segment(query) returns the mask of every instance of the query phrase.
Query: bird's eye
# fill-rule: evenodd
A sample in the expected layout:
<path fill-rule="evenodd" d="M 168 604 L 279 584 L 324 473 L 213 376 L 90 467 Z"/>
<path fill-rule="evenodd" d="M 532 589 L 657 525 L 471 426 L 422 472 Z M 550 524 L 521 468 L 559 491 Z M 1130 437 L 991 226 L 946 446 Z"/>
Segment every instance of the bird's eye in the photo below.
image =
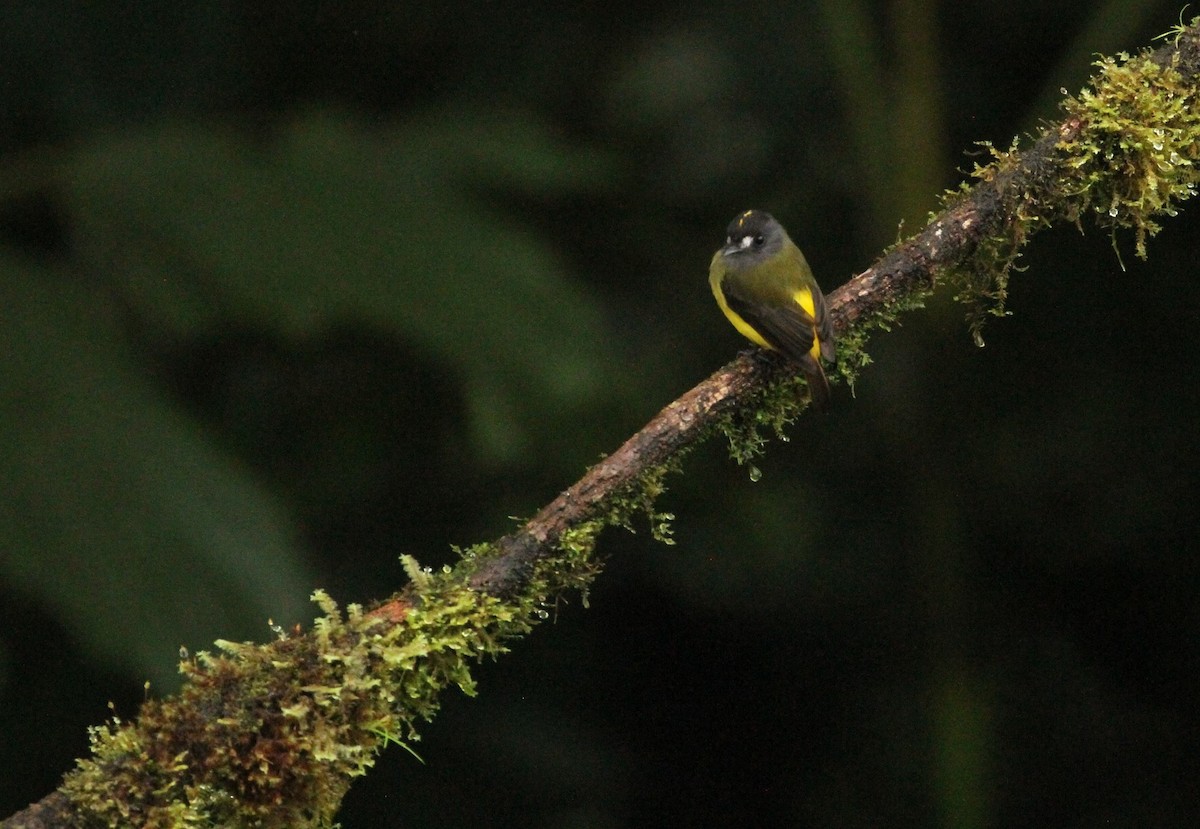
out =
<path fill-rule="evenodd" d="M 762 246 L 765 240 L 763 234 L 759 234 L 754 237 L 754 244 L 757 246 Z"/>

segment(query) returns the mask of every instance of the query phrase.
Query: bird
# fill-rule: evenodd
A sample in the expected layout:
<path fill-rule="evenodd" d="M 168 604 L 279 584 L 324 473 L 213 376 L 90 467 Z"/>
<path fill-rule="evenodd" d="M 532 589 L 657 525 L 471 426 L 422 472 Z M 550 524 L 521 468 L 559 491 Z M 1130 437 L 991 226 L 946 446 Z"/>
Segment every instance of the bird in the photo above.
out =
<path fill-rule="evenodd" d="M 779 353 L 798 366 L 806 378 L 811 404 L 820 411 L 828 410 L 830 389 L 821 361 L 836 362 L 836 345 L 824 297 L 804 256 L 783 227 L 771 214 L 760 210 L 748 210 L 737 215 L 728 225 L 725 243 L 713 256 L 710 266 L 710 286 L 719 307 L 738 332 L 757 345 Z"/>

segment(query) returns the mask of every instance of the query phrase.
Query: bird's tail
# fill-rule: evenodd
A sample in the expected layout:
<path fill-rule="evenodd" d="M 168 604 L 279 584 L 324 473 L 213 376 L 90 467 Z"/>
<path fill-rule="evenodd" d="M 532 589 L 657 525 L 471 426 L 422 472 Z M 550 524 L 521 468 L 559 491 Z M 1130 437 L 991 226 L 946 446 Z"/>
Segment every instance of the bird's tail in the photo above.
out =
<path fill-rule="evenodd" d="M 809 390 L 810 404 L 819 411 L 824 412 L 828 410 L 830 402 L 830 389 L 828 381 L 820 362 L 811 356 L 801 362 L 801 367 L 805 376 Z"/>

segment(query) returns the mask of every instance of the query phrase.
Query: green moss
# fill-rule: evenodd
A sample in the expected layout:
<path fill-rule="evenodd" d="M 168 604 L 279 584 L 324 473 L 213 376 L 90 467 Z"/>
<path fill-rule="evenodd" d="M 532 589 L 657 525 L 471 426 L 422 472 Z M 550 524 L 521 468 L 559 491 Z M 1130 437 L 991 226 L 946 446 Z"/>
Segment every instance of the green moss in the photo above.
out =
<path fill-rule="evenodd" d="M 378 751 L 390 741 L 408 745 L 419 738 L 417 725 L 437 713 L 441 694 L 452 685 L 473 696 L 472 664 L 505 651 L 509 640 L 530 630 L 535 618 L 533 601 L 504 602 L 464 586 L 460 576 L 448 569 L 435 573 L 424 570 L 418 599 L 395 625 L 352 604 L 343 613 L 324 592 L 313 595 L 324 613 L 314 624 L 311 635 L 285 637 L 264 645 L 218 642 L 220 654 L 200 653 L 180 666 L 189 681 L 176 699 L 146 703 L 134 725 L 116 719 L 92 732 L 92 758 L 82 761 L 61 787 L 92 825 L 155 827 L 210 826 L 321 826 L 330 822 L 351 780 L 371 767 Z"/>
<path fill-rule="evenodd" d="M 1095 62 L 1100 71 L 1093 79 L 1093 89 L 1086 89 L 1063 105 L 1069 118 L 1077 118 L 1085 125 L 1078 135 L 1060 143 L 1059 148 L 1066 156 L 1060 187 L 1068 199 L 1066 209 L 1072 217 L 1090 213 L 1101 225 L 1134 230 L 1136 255 L 1146 258 L 1146 240 L 1161 229 L 1155 217 L 1176 215 L 1178 202 L 1195 195 L 1200 176 L 1195 165 L 1200 154 L 1200 114 L 1194 82 L 1184 79 L 1173 64 L 1162 67 L 1145 55 L 1131 58 L 1123 53 L 1116 58 L 1104 58 Z"/>
<path fill-rule="evenodd" d="M 809 406 L 807 385 L 802 378 L 780 367 L 762 388 L 748 397 L 742 406 L 718 419 L 714 428 L 724 436 L 728 443 L 730 457 L 739 465 L 748 467 L 752 476 L 756 481 L 760 473 L 752 462 L 763 454 L 770 436 L 783 441 L 789 440 L 785 429 Z M 839 338 L 838 345 L 840 354 L 841 342 Z"/>
<path fill-rule="evenodd" d="M 577 561 L 584 555 L 590 555 L 599 531 L 609 526 L 621 527 L 630 532 L 636 532 L 634 520 L 643 517 L 648 523 L 652 538 L 664 544 L 674 544 L 671 522 L 675 517 L 672 513 L 657 510 L 657 500 L 666 492 L 666 479 L 669 475 L 680 472 L 686 451 L 681 451 L 667 463 L 648 468 L 629 486 L 614 494 L 605 505 L 605 511 L 602 516 L 565 533 L 559 544 L 565 551 L 576 550 Z"/>
<path fill-rule="evenodd" d="M 1010 192 L 1008 197 L 1013 201 L 1003 209 L 1007 221 L 999 230 L 984 237 L 977 245 L 971 257 L 960 265 L 946 270 L 940 277 L 955 291 L 954 300 L 967 306 L 966 319 L 969 331 L 976 345 L 983 347 L 982 330 L 987 318 L 1008 316 L 1006 305 L 1009 277 L 1025 243 L 1033 232 L 1047 221 L 1037 209 L 1031 209 L 1035 202 L 1029 192 Z M 990 185 L 998 179 L 1011 177 L 1020 168 L 1019 141 L 1015 138 L 1008 150 L 999 150 L 988 141 L 977 142 L 979 146 L 992 157 L 987 165 L 976 164 L 971 176 L 981 183 Z M 947 192 L 943 199 L 947 207 L 952 207 L 975 192 L 975 185 L 965 182 L 958 189 Z"/>
<path fill-rule="evenodd" d="M 782 440 L 787 440 L 785 428 L 807 407 L 807 389 L 802 378 L 780 371 L 760 390 L 750 395 L 742 406 L 718 419 L 714 428 L 726 437 L 730 456 L 737 464 L 750 467 L 752 477 L 758 475 L 752 462 L 764 453 L 769 433 Z"/>
<path fill-rule="evenodd" d="M 1115 234 L 1118 228 L 1133 229 L 1136 255 L 1145 259 L 1147 239 L 1159 231 L 1158 216 L 1175 216 L 1179 202 L 1194 195 L 1199 179 L 1196 165 L 1200 152 L 1200 112 L 1193 80 L 1182 78 L 1174 63 L 1162 67 L 1146 54 L 1133 57 L 1123 54 L 1098 60 L 1090 88 L 1064 102 L 1065 121 L 1051 161 L 1034 167 L 1022 167 L 1014 146 L 1005 152 L 984 144 L 993 157 L 991 163 L 976 167 L 972 176 L 984 185 L 1013 175 L 1019 169 L 1027 185 L 1023 191 L 1008 192 L 1002 212 L 1007 221 L 984 238 L 969 261 L 946 276 L 957 288 L 956 298 L 968 306 L 968 320 L 974 340 L 982 346 L 980 330 L 987 317 L 1007 315 L 1005 304 L 1009 277 L 1027 240 L 1034 232 L 1057 221 L 1079 222 L 1086 215 Z M 947 196 L 951 206 L 980 185 L 965 185 Z"/>

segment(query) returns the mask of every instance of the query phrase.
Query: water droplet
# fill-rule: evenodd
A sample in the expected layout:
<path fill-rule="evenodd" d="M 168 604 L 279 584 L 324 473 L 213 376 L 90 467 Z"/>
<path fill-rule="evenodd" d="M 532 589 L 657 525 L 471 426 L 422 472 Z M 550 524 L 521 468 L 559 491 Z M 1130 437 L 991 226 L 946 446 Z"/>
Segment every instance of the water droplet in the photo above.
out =
<path fill-rule="evenodd" d="M 748 470 L 750 481 L 755 482 L 760 481 L 763 475 L 762 471 L 757 467 L 753 465 L 750 465 Z"/>
<path fill-rule="evenodd" d="M 539 619 L 544 620 L 549 618 L 549 612 L 542 608 L 538 608 L 533 611 L 534 616 Z"/>
<path fill-rule="evenodd" d="M 1108 212 L 1109 217 L 1114 217 L 1118 216 L 1119 211 L 1117 206 L 1115 205 L 1110 208 Z"/>

